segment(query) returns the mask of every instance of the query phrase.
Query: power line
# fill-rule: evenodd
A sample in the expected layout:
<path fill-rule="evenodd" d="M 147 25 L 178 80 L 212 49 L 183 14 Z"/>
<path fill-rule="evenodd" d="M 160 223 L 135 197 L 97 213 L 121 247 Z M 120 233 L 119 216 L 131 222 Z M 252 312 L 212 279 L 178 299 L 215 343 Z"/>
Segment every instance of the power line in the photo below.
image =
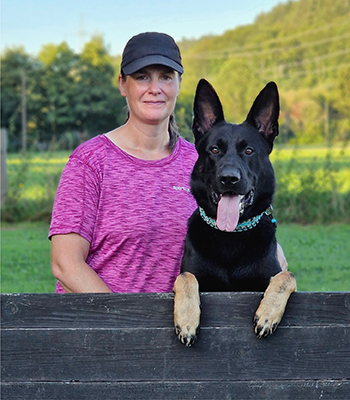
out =
<path fill-rule="evenodd" d="M 350 33 L 348 33 L 343 35 L 339 35 L 332 37 L 310 42 L 302 43 L 293 46 L 285 47 L 280 47 L 272 48 L 264 50 L 247 52 L 243 51 L 238 51 L 231 55 L 230 52 L 224 49 L 216 51 L 201 53 L 185 55 L 184 58 L 189 59 L 203 59 L 228 58 L 228 55 L 230 58 L 247 57 L 266 55 L 271 54 L 279 52 L 302 49 L 317 46 L 322 45 L 333 42 L 342 40 L 350 37 Z"/>
<path fill-rule="evenodd" d="M 348 26 L 349 24 L 348 16 L 345 16 L 343 22 L 331 23 L 323 26 L 308 30 L 297 33 L 292 35 L 275 38 L 264 40 L 264 45 L 269 44 L 290 41 L 300 37 L 305 38 L 305 36 L 309 36 L 318 32 L 330 29 L 334 27 L 338 27 L 342 25 Z M 256 49 L 260 49 L 261 43 L 257 44 L 253 43 L 244 46 L 228 47 L 215 51 L 209 53 L 234 52 L 247 51 Z M 204 52 L 205 55 L 209 52 Z"/>
<path fill-rule="evenodd" d="M 345 55 L 350 53 L 350 48 L 346 48 L 348 49 L 344 49 L 331 53 L 325 54 L 312 58 L 310 58 L 290 63 L 280 63 L 276 66 L 270 68 L 264 69 L 265 73 L 267 71 L 274 71 L 277 69 L 283 69 L 281 68 L 287 69 L 304 66 L 310 64 L 315 63 L 340 56 Z"/>
<path fill-rule="evenodd" d="M 337 70 L 350 66 L 350 62 L 346 63 L 344 63 L 332 66 L 326 67 L 317 68 L 310 70 L 296 71 L 292 72 L 288 71 L 288 77 L 295 77 L 309 75 L 319 75 L 325 72 Z M 283 71 L 278 71 L 276 67 L 276 69 L 274 73 L 272 69 L 267 70 L 263 70 L 262 69 L 261 74 L 263 74 L 270 71 L 274 74 L 274 77 L 286 75 Z"/>

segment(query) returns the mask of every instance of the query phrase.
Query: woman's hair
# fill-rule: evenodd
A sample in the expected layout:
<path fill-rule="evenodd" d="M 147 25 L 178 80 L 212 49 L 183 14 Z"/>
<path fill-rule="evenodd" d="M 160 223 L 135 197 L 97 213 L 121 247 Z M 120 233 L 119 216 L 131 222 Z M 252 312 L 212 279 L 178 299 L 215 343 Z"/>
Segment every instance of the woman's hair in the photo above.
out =
<path fill-rule="evenodd" d="M 173 111 L 170 116 L 169 119 L 168 131 L 169 133 L 169 147 L 170 151 L 173 151 L 177 142 L 180 137 L 180 135 L 178 129 L 175 118 L 175 112 Z M 127 75 L 122 72 L 124 71 L 121 71 L 121 79 L 126 80 Z M 126 119 L 124 123 L 128 122 L 129 116 L 129 111 L 130 113 L 128 106 L 127 107 L 127 115 Z"/>

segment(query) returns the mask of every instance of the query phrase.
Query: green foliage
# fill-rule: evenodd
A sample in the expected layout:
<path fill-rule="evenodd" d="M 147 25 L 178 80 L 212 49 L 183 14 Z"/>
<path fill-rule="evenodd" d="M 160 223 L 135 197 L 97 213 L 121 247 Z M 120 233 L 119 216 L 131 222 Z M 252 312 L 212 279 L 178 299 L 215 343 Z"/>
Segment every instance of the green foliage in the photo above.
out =
<path fill-rule="evenodd" d="M 69 152 L 53 152 L 33 153 L 27 152 L 26 154 L 16 155 L 8 155 L 7 162 L 7 180 L 8 186 L 6 203 L 2 205 L 2 220 L 14 222 L 27 221 L 50 221 L 53 203 L 61 174 L 69 156 Z"/>
<path fill-rule="evenodd" d="M 287 223 L 295 222 L 301 224 L 320 223 L 324 224 L 339 222 L 350 223 L 350 147 L 336 147 L 330 148 L 324 147 L 306 146 L 284 147 L 276 146 L 271 156 L 276 175 L 277 187 L 274 202 L 275 212 L 278 222 Z M 25 155 L 10 154 L 7 161 L 8 181 L 8 200 L 2 208 L 2 220 L 8 222 L 31 221 L 50 221 L 53 202 L 61 173 L 68 158 L 70 152 L 55 152 L 29 153 Z"/>
<path fill-rule="evenodd" d="M 28 55 L 22 47 L 11 49 L 6 49 L 1 59 L 1 126 L 8 129 L 8 141 L 16 151 L 21 145 L 21 139 L 19 133 L 21 130 L 22 102 L 21 98 L 22 92 L 22 86 L 26 85 L 27 91 L 27 103 L 28 125 L 27 127 L 28 135 L 35 134 L 35 130 L 31 122 L 31 117 L 37 110 L 37 98 L 36 93 L 37 81 L 40 75 L 40 63 L 32 57 Z"/>
<path fill-rule="evenodd" d="M 85 45 L 80 58 L 75 75 L 75 80 L 80 83 L 75 86 L 73 108 L 77 125 L 81 131 L 86 132 L 90 135 L 93 134 L 106 132 L 113 129 L 125 120 L 125 115 L 123 109 L 125 101 L 120 94 L 118 89 L 115 88 L 112 83 L 115 71 L 112 65 L 111 59 L 100 37 L 95 37 L 90 42 Z"/>
<path fill-rule="evenodd" d="M 182 137 L 186 138 L 189 142 L 193 142 L 193 134 L 191 129 L 192 123 L 192 111 L 190 114 L 187 110 L 192 110 L 193 106 L 193 97 L 191 94 L 187 94 L 183 93 L 178 99 L 176 104 L 175 111 L 176 122 L 180 133 Z"/>
<path fill-rule="evenodd" d="M 278 84 L 281 100 L 281 136 L 278 140 L 283 143 L 325 143 L 346 142 L 350 136 L 350 2 L 346 0 L 299 0 L 285 2 L 274 7 L 270 12 L 259 15 L 254 23 L 227 31 L 221 35 L 209 35 L 196 40 L 184 40 L 179 43 L 185 71 L 176 111 L 176 115 L 182 135 L 191 140 L 192 100 L 199 79 L 205 78 L 212 83 L 222 100 L 227 120 L 238 123 L 243 121 L 255 97 L 268 81 L 273 80 Z M 60 148 L 66 148 L 99 133 L 111 130 L 125 121 L 125 101 L 118 91 L 118 79 L 121 57 L 110 55 L 101 36 L 95 36 L 87 43 L 80 54 L 75 54 L 65 42 L 58 45 L 48 44 L 43 47 L 37 58 L 29 56 L 23 48 L 7 49 L 2 56 L 1 106 L 2 124 L 9 132 L 9 151 L 18 151 L 21 145 L 21 89 L 23 73 L 26 79 L 28 145 L 37 148 L 48 147 L 51 140 Z"/>
<path fill-rule="evenodd" d="M 52 136 L 56 136 L 62 132 L 67 131 L 72 131 L 75 127 L 74 100 L 75 77 L 72 72 L 76 67 L 79 60 L 77 56 L 70 50 L 66 43 L 58 45 L 45 45 L 39 55 L 39 60 L 43 61 L 42 70 L 42 74 L 40 83 L 41 101 L 41 115 L 43 119 L 41 124 L 36 129 L 40 132 L 39 141 L 45 142 L 49 142 Z"/>
<path fill-rule="evenodd" d="M 289 264 L 289 269 L 296 275 L 298 291 L 343 291 L 348 290 L 348 283 L 350 279 L 350 271 L 348 265 L 350 225 L 338 224 L 328 226 L 318 225 L 306 226 L 281 224 L 277 230 L 277 237 L 283 248 Z M 1 258 L 2 272 L 2 293 L 53 293 L 55 286 L 55 280 L 51 272 L 50 261 L 50 243 L 47 238 L 48 230 L 48 224 L 36 223 L 22 223 L 20 224 L 6 224 L 2 226 L 2 236 L 1 240 L 2 248 Z"/>
<path fill-rule="evenodd" d="M 341 0 L 299 0 L 280 4 L 269 12 L 258 16 L 254 24 L 240 27 L 230 30 L 219 36 L 208 36 L 182 48 L 185 71 L 182 91 L 193 93 L 199 78 L 204 77 L 213 84 L 223 101 L 227 119 L 236 122 L 241 122 L 247 113 L 256 95 L 268 81 L 273 80 L 278 84 L 281 98 L 281 131 L 284 135 L 283 142 L 291 140 L 295 143 L 326 143 L 331 139 L 335 141 L 346 140 L 350 133 L 349 109 L 350 99 L 349 69 L 350 61 L 350 2 Z"/>
<path fill-rule="evenodd" d="M 58 45 L 48 44 L 43 47 L 36 60 L 25 54 L 24 49 L 7 49 L 2 57 L 2 76 L 1 87 L 3 99 L 1 106 L 3 126 L 9 130 L 9 151 L 16 151 L 20 149 L 21 143 L 21 111 L 22 77 L 25 73 L 26 81 L 26 91 L 28 144 L 32 148 L 46 148 L 54 143 L 60 147 L 67 148 L 69 144 L 67 137 L 74 138 L 75 145 L 84 140 L 99 133 L 106 132 L 121 124 L 124 119 L 124 101 L 117 88 L 113 85 L 115 72 L 111 58 L 104 45 L 101 37 L 94 37 L 85 47 L 80 55 L 75 54 L 65 42 Z"/>
<path fill-rule="evenodd" d="M 276 147 L 271 156 L 276 175 L 277 187 L 274 202 L 275 213 L 277 220 L 286 223 L 295 222 L 301 224 L 319 223 L 350 222 L 350 147 L 337 147 L 333 148 L 309 146 L 296 146 L 288 149 Z"/>

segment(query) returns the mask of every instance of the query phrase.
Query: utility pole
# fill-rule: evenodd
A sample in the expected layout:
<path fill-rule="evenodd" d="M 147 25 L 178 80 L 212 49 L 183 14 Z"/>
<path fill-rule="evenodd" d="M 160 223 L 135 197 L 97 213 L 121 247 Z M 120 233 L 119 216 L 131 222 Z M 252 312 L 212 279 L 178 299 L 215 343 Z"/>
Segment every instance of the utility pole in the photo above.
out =
<path fill-rule="evenodd" d="M 27 149 L 27 119 L 26 98 L 26 77 L 25 70 L 23 67 L 22 72 L 21 92 L 21 96 L 22 116 L 22 152 L 25 153 Z"/>

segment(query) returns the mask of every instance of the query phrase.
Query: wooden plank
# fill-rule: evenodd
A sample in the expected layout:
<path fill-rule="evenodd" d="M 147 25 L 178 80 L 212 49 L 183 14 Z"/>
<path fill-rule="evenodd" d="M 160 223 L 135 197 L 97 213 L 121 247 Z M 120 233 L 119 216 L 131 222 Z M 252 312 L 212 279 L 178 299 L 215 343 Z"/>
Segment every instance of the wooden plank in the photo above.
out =
<path fill-rule="evenodd" d="M 87 328 L 124 328 L 172 327 L 173 321 L 173 294 L 89 294 L 81 295 L 35 294 L 1 295 L 1 317 L 2 329 L 13 328 L 70 328 L 74 327 Z M 280 326 L 335 326 L 350 325 L 350 292 L 311 293 L 305 292 L 292 294 Z M 255 311 L 261 299 L 261 293 L 202 293 L 201 297 L 203 313 L 201 323 L 203 327 L 223 327 L 227 326 L 244 327 L 250 326 Z"/>
<path fill-rule="evenodd" d="M 158 380 L 177 381 L 245 380 L 350 379 L 350 328 L 345 326 L 325 327 L 280 327 L 271 337 L 261 340 L 256 339 L 251 328 L 221 327 L 203 328 L 198 343 L 190 349 L 179 343 L 171 328 L 162 328 L 78 329 L 7 329 L 2 331 L 2 378 L 4 382 L 37 381 L 88 381 L 92 382 L 105 381 L 154 381 Z"/>
<path fill-rule="evenodd" d="M 350 292 L 340 293 L 296 293 L 292 295 L 280 327 L 269 339 L 257 340 L 253 332 L 252 318 L 262 293 L 202 293 L 201 298 L 203 307 L 202 328 L 199 340 L 192 348 L 187 348 L 179 343 L 173 332 L 173 294 L 137 294 L 75 295 L 35 294 L 1 295 L 2 385 L 2 399 L 70 399 L 74 398 L 143 399 L 261 399 L 347 399 L 350 387 Z"/>
<path fill-rule="evenodd" d="M 272 399 L 285 400 L 289 399 L 308 400 L 312 399 L 333 400 L 343 400 L 349 398 L 350 388 L 350 380 L 335 380 L 311 381 L 303 380 L 301 381 L 257 381 L 235 382 L 216 381 L 206 382 L 170 382 L 166 381 L 154 382 L 143 382 L 131 383 L 127 382 L 115 383 L 106 382 L 100 383 L 77 382 L 63 383 L 54 383 L 50 382 L 40 383 L 34 383 L 30 382 L 2 385 L 2 394 L 4 399 L 11 400 L 46 399 L 59 400 L 84 399 L 137 400 L 147 399 L 158 400 L 180 400 L 192 399 L 211 400 L 221 399 L 235 400 L 248 399 L 261 400 Z"/>

